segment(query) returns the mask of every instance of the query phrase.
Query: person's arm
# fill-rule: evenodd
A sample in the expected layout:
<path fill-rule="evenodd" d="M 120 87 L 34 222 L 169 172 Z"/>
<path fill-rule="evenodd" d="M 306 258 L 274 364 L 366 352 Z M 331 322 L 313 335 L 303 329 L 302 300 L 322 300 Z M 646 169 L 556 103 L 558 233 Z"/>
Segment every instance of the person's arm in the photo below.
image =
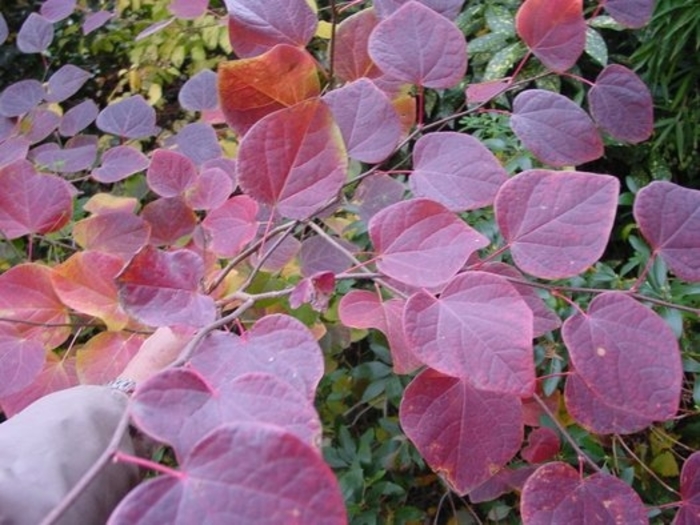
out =
<path fill-rule="evenodd" d="M 107 448 L 126 411 L 128 398 L 125 392 L 110 387 L 84 385 L 53 393 L 40 399 L 0 426 L 0 525 L 36 525 L 57 505 Z M 139 480 L 138 468 L 131 464 L 109 463 L 79 496 L 57 523 L 66 524 L 102 525 L 118 502 Z M 122 373 L 119 385 L 141 382 L 166 366 L 176 358 L 184 343 L 168 329 L 159 329 L 144 344 Z M 134 455 L 134 445 L 127 431 L 121 436 L 120 451 Z"/>

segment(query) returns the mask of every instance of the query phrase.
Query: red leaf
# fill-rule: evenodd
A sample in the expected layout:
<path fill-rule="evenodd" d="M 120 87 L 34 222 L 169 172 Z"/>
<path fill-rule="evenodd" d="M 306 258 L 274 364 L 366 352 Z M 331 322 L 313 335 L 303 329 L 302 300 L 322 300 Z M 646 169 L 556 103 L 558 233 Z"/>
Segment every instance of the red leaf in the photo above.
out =
<path fill-rule="evenodd" d="M 601 2 L 612 18 L 619 23 L 624 26 L 635 29 L 640 28 L 647 24 L 651 18 L 654 8 L 655 0 L 602 0 Z"/>
<path fill-rule="evenodd" d="M 39 341 L 50 349 L 56 348 L 64 342 L 70 334 L 68 311 L 55 294 L 51 281 L 51 269 L 33 263 L 17 265 L 0 275 L 0 330 L 4 333 L 6 328 L 19 333 L 22 337 Z"/>
<path fill-rule="evenodd" d="M 384 160 L 394 151 L 400 140 L 402 132 L 400 119 L 388 98 L 369 79 L 359 79 L 340 88 L 331 91 L 322 98 L 328 104 L 339 127 L 351 158 L 368 163 L 378 163 Z"/>
<path fill-rule="evenodd" d="M 529 476 L 538 468 L 534 466 L 526 466 L 515 469 L 511 469 L 507 467 L 499 471 L 493 476 L 469 493 L 469 498 L 472 503 L 479 503 L 494 500 L 505 494 L 515 490 L 521 491 L 524 484 Z"/>
<path fill-rule="evenodd" d="M 338 314 L 341 321 L 344 325 L 354 328 L 363 329 L 374 328 L 386 333 L 387 329 L 386 322 L 383 315 L 382 304 L 378 295 L 374 292 L 363 290 L 352 290 L 343 296 L 340 301 L 338 309 Z"/>
<path fill-rule="evenodd" d="M 413 152 L 414 170 L 409 179 L 411 189 L 416 196 L 429 198 L 439 202 L 451 210 L 457 212 L 475 209 L 491 205 L 499 188 L 507 178 L 507 173 L 493 154 L 478 140 L 468 135 L 454 132 L 424 134 L 416 143 Z"/>
<path fill-rule="evenodd" d="M 335 277 L 333 273 L 329 272 L 319 272 L 318 274 L 303 279 L 297 283 L 289 297 L 289 303 L 292 309 L 297 309 L 307 302 L 315 310 L 319 312 L 324 312 L 328 307 L 329 299 L 335 288 Z"/>
<path fill-rule="evenodd" d="M 190 111 L 199 111 L 215 109 L 219 104 L 217 90 L 217 76 L 215 72 L 205 69 L 189 78 L 183 85 L 178 94 L 178 101 L 183 108 Z"/>
<path fill-rule="evenodd" d="M 343 20 L 336 28 L 334 54 L 335 64 L 335 71 L 339 78 L 348 82 L 364 77 L 373 78 L 380 76 L 381 72 L 374 63 L 369 55 L 368 42 L 371 33 L 379 21 L 373 8 L 369 8 L 358 12 Z"/>
<path fill-rule="evenodd" d="M 419 0 L 420 3 L 432 9 L 438 13 L 449 19 L 453 19 L 457 17 L 464 3 L 464 0 Z M 374 4 L 378 14 L 381 18 L 385 18 L 389 16 L 407 2 L 407 0 L 375 0 Z"/>
<path fill-rule="evenodd" d="M 532 344 L 532 312 L 517 291 L 502 277 L 482 272 L 466 272 L 451 280 L 437 299 L 423 290 L 411 296 L 406 304 L 404 315 L 406 337 L 417 357 L 427 365 L 447 375 L 465 379 L 479 389 L 519 395 L 524 397 L 534 393 L 535 379 Z"/>
<path fill-rule="evenodd" d="M 655 252 L 661 255 L 672 271 L 681 279 L 695 282 L 700 281 L 700 191 L 684 188 L 666 181 L 655 181 L 638 192 L 634 206 L 634 216 L 644 237 L 648 240 Z"/>
<path fill-rule="evenodd" d="M 0 327 L 0 398 L 4 398 L 21 390 L 31 384 L 42 370 L 46 359 L 46 349 L 39 341 L 23 338 L 11 325 L 3 323 Z"/>
<path fill-rule="evenodd" d="M 309 42 L 315 33 L 318 22 L 316 15 L 305 0 L 267 0 L 263 2 L 256 0 L 227 0 L 226 4 L 229 12 L 229 36 L 234 52 L 240 57 L 250 57 L 259 55 L 279 44 L 285 44 L 302 48 Z"/>
<path fill-rule="evenodd" d="M 510 79 L 500 80 L 469 84 L 465 92 L 465 96 L 468 104 L 482 104 L 491 100 L 505 91 L 510 85 Z"/>
<path fill-rule="evenodd" d="M 617 206 L 619 183 L 617 179 L 611 176 L 582 172 L 559 172 L 544 170 L 527 170 L 507 181 L 501 188 L 496 198 L 495 207 L 497 222 L 504 237 L 510 246 L 512 256 L 519 269 L 540 278 L 553 279 L 569 277 L 579 274 L 595 263 L 603 253 L 611 231 Z"/>
<path fill-rule="evenodd" d="M 108 150 L 102 155 L 102 166 L 94 170 L 91 175 L 93 179 L 103 183 L 110 183 L 117 182 L 148 168 L 150 161 L 145 155 L 136 149 L 130 146 L 118 146 Z"/>
<path fill-rule="evenodd" d="M 542 465 L 528 479 L 524 486 L 521 498 L 521 515 L 524 524 L 588 523 L 595 519 L 595 523 L 609 525 L 622 524 L 643 524 L 648 523 L 645 507 L 633 489 L 620 479 L 602 472 L 584 479 L 570 466 L 561 462 L 555 462 Z"/>
<path fill-rule="evenodd" d="M 404 319 L 404 313 L 406 301 L 402 299 L 390 299 L 382 304 L 387 327 L 385 334 L 388 341 L 392 358 L 393 370 L 395 374 L 409 374 L 414 372 L 423 366 L 423 363 L 415 354 L 412 347 L 407 340 Z"/>
<path fill-rule="evenodd" d="M 22 53 L 30 54 L 35 53 L 42 53 L 47 50 L 53 39 L 54 35 L 53 23 L 37 13 L 30 13 L 23 23 L 17 36 L 17 46 Z"/>
<path fill-rule="evenodd" d="M 700 452 L 695 452 L 686 459 L 681 472 L 680 483 L 682 503 L 673 521 L 673 525 L 697 525 L 700 514 Z"/>
<path fill-rule="evenodd" d="M 117 277 L 116 281 L 122 305 L 126 311 L 142 322 L 151 326 L 164 326 L 178 324 L 197 327 L 213 322 L 216 314 L 214 302 L 211 297 L 199 293 L 199 287 L 204 274 L 204 265 L 202 259 L 196 254 L 188 250 L 180 250 L 166 252 L 147 246 L 135 256 Z"/>
<path fill-rule="evenodd" d="M 180 239 L 192 235 L 197 223 L 197 218 L 193 211 L 187 206 L 182 198 L 161 198 L 147 204 L 142 211 L 141 216 L 151 227 L 150 243 L 154 245 L 171 245 L 177 243 Z"/>
<path fill-rule="evenodd" d="M 390 16 L 379 23 L 373 31 L 369 40 L 369 55 L 383 72 L 404 81 L 430 88 L 448 88 L 453 87 L 462 80 L 466 71 L 467 61 L 466 43 L 463 35 L 456 25 L 429 8 L 412 0 L 405 4 Z"/>
<path fill-rule="evenodd" d="M 83 249 L 104 252 L 118 256 L 125 262 L 129 259 L 149 241 L 150 227 L 143 219 L 128 212 L 117 211 L 98 214 L 82 220 L 73 225 L 73 238 Z"/>
<path fill-rule="evenodd" d="M 118 332 L 105 331 L 100 333 L 93 337 L 76 351 L 76 371 L 82 383 L 89 384 L 103 385 L 119 376 L 126 366 L 137 353 L 146 338 L 144 335 L 124 331 Z"/>
<path fill-rule="evenodd" d="M 157 133 L 155 110 L 139 95 L 123 99 L 104 108 L 97 117 L 96 124 L 100 130 L 123 138 L 136 139 L 149 137 Z"/>
<path fill-rule="evenodd" d="M 541 463 L 549 460 L 553 458 L 559 453 L 560 447 L 560 442 L 558 434 L 552 429 L 545 427 L 541 427 L 533 430 L 528 437 L 528 443 L 521 451 L 522 458 L 529 463 Z"/>
<path fill-rule="evenodd" d="M 187 157 L 179 153 L 161 149 L 157 149 L 153 154 L 147 173 L 147 180 L 149 188 L 159 196 L 168 198 L 180 195 L 197 179 L 197 169 L 193 162 Z"/>
<path fill-rule="evenodd" d="M 276 314 L 264 317 L 258 321 L 251 330 L 240 337 L 220 332 L 213 333 L 199 346 L 190 364 L 212 383 L 223 383 L 248 372 L 261 372 L 274 375 L 294 386 L 310 400 L 314 399 L 315 391 L 324 371 L 322 351 L 308 328 L 299 321 L 288 316 Z"/>
<path fill-rule="evenodd" d="M 246 195 L 239 195 L 228 199 L 224 205 L 208 213 L 201 226 L 208 237 L 209 246 L 214 253 L 221 257 L 234 257 L 254 238 L 258 228 L 257 216 L 258 206 L 256 202 Z"/>
<path fill-rule="evenodd" d="M 239 134 L 244 134 L 263 117 L 276 111 L 316 96 L 320 93 L 320 85 L 315 61 L 309 53 L 303 50 L 286 45 L 279 45 L 262 55 L 254 58 L 224 62 L 219 66 L 218 87 L 222 110 L 228 124 Z"/>
<path fill-rule="evenodd" d="M 440 204 L 427 199 L 415 199 L 397 203 L 376 214 L 369 223 L 369 234 L 378 257 L 377 268 L 383 273 L 406 284 L 418 287 L 435 287 L 444 284 L 459 271 L 473 252 L 488 245 L 488 240 L 479 233 L 468 226 L 458 217 Z"/>
<path fill-rule="evenodd" d="M 235 423 L 251 423 L 275 425 L 293 434 L 309 446 L 316 446 L 321 436 L 321 423 L 312 403 L 300 392 L 274 375 L 259 373 L 248 373 L 227 380 L 211 382 L 192 369 L 170 369 L 159 373 L 140 386 L 134 395 L 130 407 L 131 414 L 139 429 L 158 441 L 167 443 L 174 447 L 180 459 L 187 457 L 198 442 L 210 432 L 223 425 Z"/>
<path fill-rule="evenodd" d="M 520 447 L 523 437 L 522 411 L 519 397 L 508 394 L 476 390 L 466 381 L 443 375 L 434 370 L 428 369 L 417 376 L 406 389 L 400 408 L 400 422 L 404 431 L 433 470 L 437 472 L 454 491 L 463 496 L 492 476 L 514 457 Z"/>
<path fill-rule="evenodd" d="M 117 290 L 114 280 L 124 264 L 122 259 L 116 256 L 94 251 L 77 252 L 55 268 L 50 277 L 55 291 L 64 304 L 79 312 L 100 318 L 107 326 L 108 330 L 118 331 L 124 328 L 129 320 L 118 301 Z"/>
<path fill-rule="evenodd" d="M 569 352 L 575 375 L 568 378 L 565 392 L 567 405 L 571 415 L 584 426 L 599 434 L 617 433 L 624 434 L 636 432 L 656 421 L 664 421 L 674 416 L 679 406 L 682 382 L 682 369 L 679 347 L 672 330 L 660 316 L 623 293 L 608 292 L 597 296 L 590 304 L 587 315 L 578 314 L 567 319 L 562 328 L 562 335 Z"/>
<path fill-rule="evenodd" d="M 7 117 L 17 117 L 27 113 L 38 105 L 44 97 L 44 89 L 39 81 L 31 79 L 29 80 L 23 80 L 12 84 L 5 88 L 0 95 L 0 115 Z"/>
<path fill-rule="evenodd" d="M 560 318 L 544 302 L 533 287 L 525 284 L 522 284 L 509 280 L 530 308 L 533 314 L 533 337 L 539 337 L 558 328 L 561 324 Z M 480 267 L 479 270 L 514 279 L 524 280 L 523 275 L 514 267 L 504 263 L 490 263 Z"/>
<path fill-rule="evenodd" d="M 615 139 L 632 143 L 637 143 L 648 139 L 653 131 L 653 102 L 651 94 L 642 80 L 632 71 L 620 65 L 613 64 L 605 68 L 598 76 L 594 85 L 588 93 L 588 97 L 591 115 L 602 130 L 608 133 Z"/>
<path fill-rule="evenodd" d="M 511 127 L 523 144 L 541 161 L 556 167 L 581 164 L 597 159 L 603 155 L 604 150 L 601 138 L 594 124 L 588 115 L 572 101 L 562 95 L 544 90 L 533 89 L 522 92 L 515 98 L 511 120 Z"/>
<path fill-rule="evenodd" d="M 520 8 L 516 16 L 516 26 L 517 32 L 533 53 L 546 67 L 557 72 L 563 72 L 574 66 L 585 47 L 587 25 L 583 16 L 583 0 L 526 0 Z"/>
<path fill-rule="evenodd" d="M 222 523 L 265 523 L 341 525 L 346 523 L 345 505 L 334 475 L 317 451 L 290 433 L 271 425 L 238 424 L 220 427 L 205 437 L 181 464 L 180 476 L 162 476 L 141 485 L 131 492 L 118 506 L 108 521 L 108 525 L 144 525 L 148 523 L 197 523 L 202 521 L 203 509 Z"/>
<path fill-rule="evenodd" d="M 240 186 L 248 195 L 258 201 L 275 207 L 283 216 L 295 219 L 305 219 L 312 215 L 338 193 L 346 179 L 347 161 L 345 148 L 339 131 L 327 106 L 319 100 L 310 100 L 273 113 L 259 121 L 243 138 L 238 153 L 238 173 Z"/>
<path fill-rule="evenodd" d="M 210 167 L 212 168 L 202 169 L 201 173 L 194 183 L 188 188 L 184 195 L 187 205 L 194 210 L 212 210 L 221 207 L 227 200 L 233 191 L 234 187 L 233 182 L 229 174 L 217 167 Z"/>

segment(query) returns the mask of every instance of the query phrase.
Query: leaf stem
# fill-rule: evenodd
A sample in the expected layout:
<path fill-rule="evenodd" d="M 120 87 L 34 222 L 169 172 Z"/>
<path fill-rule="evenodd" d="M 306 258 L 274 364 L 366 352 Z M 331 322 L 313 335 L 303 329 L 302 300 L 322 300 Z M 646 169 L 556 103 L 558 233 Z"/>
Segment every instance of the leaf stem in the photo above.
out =
<path fill-rule="evenodd" d="M 186 477 L 184 473 L 147 459 L 116 451 L 113 457 L 113 461 L 116 461 L 133 464 L 146 469 L 152 470 L 176 478 L 183 481 Z"/>
<path fill-rule="evenodd" d="M 637 463 L 649 474 L 663 487 L 668 491 L 674 494 L 675 496 L 680 497 L 680 493 L 671 487 L 667 484 L 633 452 L 619 435 L 615 435 L 614 438 Z"/>

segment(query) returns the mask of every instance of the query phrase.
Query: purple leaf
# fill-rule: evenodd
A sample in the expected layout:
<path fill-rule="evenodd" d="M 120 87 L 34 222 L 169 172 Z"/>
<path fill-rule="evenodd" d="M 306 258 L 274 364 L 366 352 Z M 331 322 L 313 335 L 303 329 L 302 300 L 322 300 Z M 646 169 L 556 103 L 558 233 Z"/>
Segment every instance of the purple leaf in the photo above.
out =
<path fill-rule="evenodd" d="M 342 139 L 328 107 L 319 100 L 310 100 L 272 113 L 258 121 L 245 135 L 240 145 L 238 155 L 238 173 L 240 186 L 249 196 L 262 203 L 275 207 L 283 216 L 295 219 L 306 219 L 337 194 L 346 179 L 347 157 Z"/>
<path fill-rule="evenodd" d="M 168 6 L 168 9 L 172 14 L 181 19 L 195 19 L 205 14 L 209 4 L 209 0 L 172 0 Z"/>
<path fill-rule="evenodd" d="M 674 416 L 679 406 L 683 375 L 679 348 L 674 333 L 662 318 L 630 297 L 618 292 L 608 292 L 599 295 L 590 303 L 587 314 L 577 314 L 567 319 L 562 328 L 562 335 L 569 352 L 575 375 L 568 379 L 565 393 L 569 413 L 585 427 L 598 434 L 626 434 L 636 432 L 648 426 L 654 421 L 664 421 Z"/>
<path fill-rule="evenodd" d="M 543 279 L 556 279 L 574 276 L 584 271 L 602 256 L 613 226 L 619 190 L 619 182 L 615 177 L 583 172 L 560 172 L 544 170 L 527 170 L 510 179 L 501 187 L 495 201 L 496 218 L 501 232 L 508 243 L 515 263 L 522 271 Z"/>
<path fill-rule="evenodd" d="M 443 375 L 434 370 L 428 369 L 417 376 L 406 389 L 400 408 L 400 422 L 404 431 L 433 470 L 439 473 L 445 482 L 459 495 L 463 495 L 480 485 L 515 456 L 520 447 L 523 437 L 523 421 L 521 400 L 515 395 L 477 390 L 466 381 Z"/>
<path fill-rule="evenodd" d="M 26 137 L 18 136 L 20 137 L 12 137 L 0 143 L 0 168 L 7 166 L 17 161 L 26 159 L 29 150 L 30 142 Z"/>
<path fill-rule="evenodd" d="M 344 81 L 352 81 L 363 77 L 374 78 L 382 74 L 369 56 L 368 45 L 370 34 L 379 21 L 374 8 L 366 8 L 344 19 L 337 27 L 335 37 L 335 45 L 334 54 L 336 75 Z"/>
<path fill-rule="evenodd" d="M 170 17 L 170 18 L 153 23 L 143 30 L 135 37 L 135 41 L 140 41 L 159 32 L 167 27 L 177 19 L 174 17 Z"/>
<path fill-rule="evenodd" d="M 206 169 L 202 170 L 200 174 L 193 184 L 186 191 L 184 197 L 188 206 L 194 210 L 212 210 L 218 208 L 224 204 L 233 191 L 234 187 L 230 176 L 223 170 L 216 167 Z"/>
<path fill-rule="evenodd" d="M 214 109 L 218 106 L 217 79 L 216 73 L 210 70 L 203 70 L 198 73 L 187 80 L 180 90 L 178 96 L 178 101 L 183 108 L 190 111 L 200 111 Z"/>
<path fill-rule="evenodd" d="M 197 217 L 180 196 L 172 198 L 160 198 L 147 204 L 141 214 L 142 218 L 147 221 L 151 228 L 150 244 L 158 246 L 175 244 L 183 238 L 191 236 L 195 229 L 197 222 Z"/>
<path fill-rule="evenodd" d="M 84 129 L 95 120 L 99 112 L 99 108 L 92 100 L 88 99 L 73 107 L 64 114 L 58 129 L 61 135 L 70 137 L 75 135 Z"/>
<path fill-rule="evenodd" d="M 544 302 L 532 286 L 510 281 L 509 282 L 518 292 L 533 312 L 533 337 L 537 338 L 560 327 L 561 321 L 555 312 L 552 311 Z M 480 267 L 479 270 L 503 276 L 503 277 L 524 280 L 523 275 L 511 265 L 495 262 L 497 263 L 489 263 Z"/>
<path fill-rule="evenodd" d="M 109 519 L 108 525 L 145 525 L 149 523 L 201 523 L 205 512 L 219 523 L 295 524 L 344 525 L 347 521 L 344 502 L 335 477 L 316 449 L 304 443 L 292 434 L 272 425 L 244 424 L 221 426 L 206 436 L 180 464 L 180 476 L 162 476 L 140 485 L 121 502 Z"/>
<path fill-rule="evenodd" d="M 202 259 L 190 250 L 161 251 L 146 245 L 125 267 L 116 278 L 121 305 L 128 313 L 140 321 L 150 326 L 166 326 L 177 324 L 200 327 L 212 322 L 216 316 L 215 304 L 211 297 L 199 293 L 199 287 L 204 275 L 204 265 Z"/>
<path fill-rule="evenodd" d="M 510 85 L 510 79 L 500 80 L 469 84 L 465 92 L 465 96 L 468 104 L 481 104 L 489 101 L 507 90 Z"/>
<path fill-rule="evenodd" d="M 491 205 L 499 188 L 507 180 L 507 173 L 493 154 L 478 140 L 468 135 L 452 132 L 424 134 L 416 143 L 413 152 L 414 170 L 409 179 L 411 189 L 416 196 L 429 198 L 441 203 L 449 209 L 457 212 L 475 209 Z"/>
<path fill-rule="evenodd" d="M 101 27 L 109 21 L 114 15 L 112 12 L 101 10 L 96 12 L 90 13 L 86 16 L 84 21 L 82 25 L 82 29 L 84 36 L 92 32 Z"/>
<path fill-rule="evenodd" d="M 50 171 L 61 173 L 73 173 L 91 168 L 95 161 L 97 154 L 97 145 L 94 144 L 72 148 L 57 149 L 44 151 L 38 154 L 35 158 L 35 163 Z"/>
<path fill-rule="evenodd" d="M 27 113 L 38 105 L 44 97 L 44 89 L 39 81 L 31 80 L 23 80 L 12 84 L 3 90 L 0 94 L 0 115 L 7 117 L 16 117 Z"/>
<path fill-rule="evenodd" d="M 624 26 L 635 29 L 640 28 L 647 24 L 651 18 L 654 8 L 655 0 L 605 0 L 602 4 L 606 10 L 614 20 Z"/>
<path fill-rule="evenodd" d="M 9 34 L 9 32 L 7 24 L 5 19 L 1 12 L 0 14 L 0 45 L 4 44 Z"/>
<path fill-rule="evenodd" d="M 0 147 L 4 141 L 8 139 L 13 133 L 17 127 L 17 123 L 15 119 L 7 117 L 0 116 Z"/>
<path fill-rule="evenodd" d="M 453 88 L 463 77 L 466 71 L 467 57 L 466 43 L 463 35 L 456 25 L 429 8 L 412 0 L 405 4 L 389 17 L 381 21 L 372 32 L 369 41 L 369 53 L 372 59 L 385 73 L 404 81 L 431 88 Z"/>
<path fill-rule="evenodd" d="M 147 173 L 147 182 L 150 189 L 161 197 L 175 197 L 184 193 L 187 188 L 197 179 L 197 169 L 193 162 L 187 157 L 179 153 L 162 149 L 158 149 L 153 153 Z"/>
<path fill-rule="evenodd" d="M 9 240 L 33 233 L 46 233 L 58 230 L 71 218 L 74 190 L 71 185 L 59 177 L 37 173 L 32 164 L 24 159 L 0 169 L 0 233 Z"/>
<path fill-rule="evenodd" d="M 318 22 L 316 15 L 305 0 L 267 0 L 263 2 L 256 0 L 226 0 L 226 4 L 229 14 L 229 36 L 234 52 L 240 57 L 245 58 L 260 55 L 278 44 L 286 44 L 298 47 L 305 47 L 315 33 Z"/>
<path fill-rule="evenodd" d="M 515 469 L 505 468 L 500 470 L 494 475 L 469 493 L 469 500 L 473 503 L 480 503 L 497 499 L 502 495 L 510 492 L 514 490 L 521 492 L 524 484 L 528 477 L 538 468 L 534 466 L 526 466 Z"/>
<path fill-rule="evenodd" d="M 252 255 L 250 259 L 252 264 L 257 264 L 261 257 L 265 259 L 261 267 L 262 270 L 271 273 L 281 272 L 287 264 L 291 262 L 300 250 L 301 244 L 294 236 L 286 236 L 274 249 L 273 246 L 277 243 L 279 234 L 267 238 L 263 253 L 259 251 Z"/>
<path fill-rule="evenodd" d="M 254 238 L 258 228 L 257 216 L 258 206 L 254 200 L 245 195 L 238 195 L 229 199 L 221 206 L 208 213 L 206 217 L 202 222 L 202 227 L 207 236 L 208 246 L 214 254 L 220 257 L 234 257 L 242 250 L 244 246 Z"/>
<path fill-rule="evenodd" d="M 40 9 L 40 14 L 48 20 L 55 23 L 65 19 L 73 13 L 76 7 L 76 0 L 45 0 Z"/>
<path fill-rule="evenodd" d="M 52 22 L 36 13 L 31 13 L 22 25 L 17 36 L 17 46 L 22 52 L 27 54 L 36 53 L 42 53 L 48 48 L 52 41 L 54 36 L 54 30 Z"/>
<path fill-rule="evenodd" d="M 634 206 L 634 216 L 644 237 L 648 240 L 655 252 L 661 255 L 672 271 L 682 279 L 694 282 L 700 281 L 700 191 L 688 189 L 665 181 L 655 181 L 638 192 Z"/>
<path fill-rule="evenodd" d="M 97 214 L 73 224 L 73 238 L 82 248 L 116 255 L 127 261 L 149 241 L 150 229 L 145 220 L 126 211 L 113 211 Z"/>
<path fill-rule="evenodd" d="M 37 340 L 24 338 L 11 327 L 3 324 L 0 328 L 0 398 L 13 394 L 30 385 L 42 370 L 46 359 L 46 350 L 43 344 Z"/>
<path fill-rule="evenodd" d="M 307 399 L 313 400 L 318 383 L 323 375 L 324 368 L 322 351 L 310 330 L 299 321 L 286 315 L 274 314 L 261 318 L 242 338 L 221 332 L 216 332 L 209 336 L 198 348 L 191 361 L 191 366 L 212 382 L 221 383 L 250 372 L 261 372 L 274 375 L 289 383 L 305 395 Z"/>
<path fill-rule="evenodd" d="M 457 17 L 465 0 L 419 0 L 420 3 L 432 9 L 438 13 L 451 20 Z M 407 3 L 407 0 L 375 0 L 374 6 L 380 18 L 386 18 L 400 8 L 403 4 Z"/>
<path fill-rule="evenodd" d="M 384 160 L 394 151 L 400 140 L 402 131 L 399 117 L 388 98 L 370 80 L 362 78 L 330 92 L 322 98 L 330 108 L 343 136 L 350 157 L 365 163 L 378 163 Z"/>
<path fill-rule="evenodd" d="M 651 94 L 645 84 L 634 72 L 620 65 L 609 65 L 599 74 L 594 85 L 588 93 L 588 97 L 591 115 L 602 130 L 608 133 L 615 139 L 632 143 L 642 142 L 650 137 L 653 131 L 653 102 Z"/>
<path fill-rule="evenodd" d="M 532 346 L 533 314 L 516 289 L 502 277 L 485 272 L 468 272 L 459 275 L 451 281 L 437 298 L 423 290 L 412 295 L 406 303 L 404 314 L 404 323 L 407 341 L 412 345 L 413 352 L 422 362 L 444 374 L 466 380 L 479 389 L 519 395 L 525 397 L 534 393 L 535 375 Z"/>
<path fill-rule="evenodd" d="M 145 170 L 149 165 L 149 159 L 142 153 L 136 149 L 130 146 L 119 146 L 108 150 L 103 154 L 101 166 L 93 171 L 91 175 L 93 179 L 103 183 L 113 183 L 124 179 L 135 173 Z"/>
<path fill-rule="evenodd" d="M 350 268 L 354 263 L 350 257 L 335 245 L 319 235 L 315 235 L 304 240 L 301 246 L 299 256 L 302 276 L 309 277 L 321 272 L 329 272 L 336 274 L 343 272 Z M 336 238 L 335 241 L 346 250 L 353 253 L 357 248 L 343 239 Z"/>
<path fill-rule="evenodd" d="M 353 204 L 357 205 L 361 220 L 367 224 L 373 216 L 383 209 L 402 200 L 406 190 L 405 184 L 387 175 L 381 174 L 376 174 L 363 179 L 355 192 Z"/>
<path fill-rule="evenodd" d="M 585 47 L 587 26 L 583 14 L 583 0 L 526 0 L 519 9 L 516 16 L 516 28 L 519 35 L 539 60 L 548 68 L 557 72 L 563 72 L 574 66 Z"/>
<path fill-rule="evenodd" d="M 213 382 L 191 369 L 171 369 L 162 371 L 143 384 L 133 396 L 130 409 L 137 426 L 151 437 L 174 446 L 179 458 L 187 457 L 197 443 L 210 432 L 223 425 L 234 423 L 264 423 L 277 426 L 290 432 L 307 444 L 313 446 L 321 439 L 321 425 L 314 407 L 304 395 L 274 375 L 262 373 L 247 373 L 223 382 Z"/>
<path fill-rule="evenodd" d="M 198 166 L 207 161 L 216 159 L 222 156 L 222 150 L 218 140 L 216 132 L 210 124 L 201 123 L 191 123 L 184 126 L 176 136 L 175 141 L 180 152 L 187 156 Z"/>
<path fill-rule="evenodd" d="M 220 157 L 222 158 L 207 161 L 202 164 L 201 168 L 202 172 L 212 168 L 217 168 L 225 172 L 230 177 L 234 190 L 237 185 L 237 173 L 236 164 L 234 159 Z"/>
<path fill-rule="evenodd" d="M 383 273 L 406 284 L 418 287 L 435 287 L 446 283 L 459 271 L 473 252 L 488 245 L 488 240 L 439 203 L 426 199 L 414 199 L 397 203 L 376 214 L 369 223 L 369 234 L 378 257 L 377 268 Z"/>
<path fill-rule="evenodd" d="M 695 451 L 687 458 L 682 468 L 680 480 L 680 488 L 682 499 L 682 503 L 671 525 L 696 525 L 700 514 L 700 452 Z"/>
<path fill-rule="evenodd" d="M 523 144 L 541 161 L 556 167 L 581 164 L 597 159 L 603 155 L 603 145 L 598 131 L 588 115 L 572 101 L 562 95 L 545 90 L 533 89 L 522 92 L 515 98 L 511 120 L 511 127 Z"/>
<path fill-rule="evenodd" d="M 566 523 L 592 523 L 592 517 L 598 523 L 607 525 L 622 524 L 644 524 L 648 523 L 646 510 L 640 498 L 632 488 L 620 479 L 601 472 L 584 479 L 573 467 L 561 462 L 552 462 L 539 467 L 528 479 L 523 488 L 520 505 L 521 515 L 524 525 Z"/>
<path fill-rule="evenodd" d="M 51 76 L 48 82 L 46 100 L 49 102 L 61 102 L 75 94 L 92 75 L 89 73 L 75 66 L 69 64 L 63 66 Z"/>
<path fill-rule="evenodd" d="M 157 133 L 155 110 L 138 94 L 109 105 L 99 113 L 96 124 L 100 130 L 123 138 L 136 139 L 149 137 Z"/>
<path fill-rule="evenodd" d="M 55 131 L 61 121 L 61 117 L 52 110 L 35 108 L 28 113 L 22 120 L 20 127 L 23 131 L 28 140 L 33 144 L 40 142 L 53 132 Z"/>

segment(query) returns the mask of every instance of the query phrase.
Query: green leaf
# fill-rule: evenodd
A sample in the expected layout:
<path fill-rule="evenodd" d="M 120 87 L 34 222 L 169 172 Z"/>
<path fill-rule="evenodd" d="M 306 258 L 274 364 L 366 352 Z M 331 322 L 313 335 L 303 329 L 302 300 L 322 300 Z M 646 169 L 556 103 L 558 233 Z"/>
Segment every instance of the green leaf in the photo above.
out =
<path fill-rule="evenodd" d="M 595 29 L 588 27 L 586 33 L 586 39 L 585 52 L 592 58 L 602 66 L 606 66 L 608 61 L 608 49 L 605 41 L 599 33 Z"/>
<path fill-rule="evenodd" d="M 498 52 L 492 57 L 487 66 L 484 74 L 483 81 L 496 80 L 505 77 L 510 69 L 526 54 L 526 47 L 520 42 L 516 42 Z"/>
<path fill-rule="evenodd" d="M 515 36 L 514 11 L 503 6 L 491 4 L 487 9 L 485 16 L 488 27 L 495 33 L 503 33 L 509 36 Z"/>
<path fill-rule="evenodd" d="M 495 53 L 502 49 L 508 40 L 510 35 L 500 32 L 491 32 L 470 40 L 468 44 L 468 49 L 469 53 Z"/>

